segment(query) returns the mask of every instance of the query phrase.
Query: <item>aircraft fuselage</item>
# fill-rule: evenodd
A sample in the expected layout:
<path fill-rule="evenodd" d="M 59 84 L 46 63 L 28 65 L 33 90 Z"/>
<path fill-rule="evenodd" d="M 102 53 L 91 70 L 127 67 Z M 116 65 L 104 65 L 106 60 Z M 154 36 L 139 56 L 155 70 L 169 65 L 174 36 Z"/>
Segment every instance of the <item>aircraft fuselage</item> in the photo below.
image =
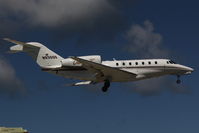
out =
<path fill-rule="evenodd" d="M 118 76 L 111 79 L 109 79 L 113 82 L 121 82 L 136 81 L 138 80 L 150 78 L 157 77 L 165 75 L 179 75 L 190 74 L 193 70 L 192 68 L 182 65 L 174 63 L 173 61 L 166 59 L 148 59 L 146 60 L 122 60 L 106 61 L 102 61 L 102 64 L 108 66 L 112 67 L 116 69 L 120 69 L 128 72 L 137 74 L 136 78 L 126 79 L 122 77 L 121 78 L 119 74 Z M 93 81 L 93 78 L 95 78 L 95 75 L 86 69 L 81 66 L 68 66 L 70 67 L 65 67 L 65 69 L 57 71 L 50 71 L 50 73 L 53 73 L 58 75 L 63 76 L 66 78 L 76 79 L 83 80 L 89 80 Z"/>

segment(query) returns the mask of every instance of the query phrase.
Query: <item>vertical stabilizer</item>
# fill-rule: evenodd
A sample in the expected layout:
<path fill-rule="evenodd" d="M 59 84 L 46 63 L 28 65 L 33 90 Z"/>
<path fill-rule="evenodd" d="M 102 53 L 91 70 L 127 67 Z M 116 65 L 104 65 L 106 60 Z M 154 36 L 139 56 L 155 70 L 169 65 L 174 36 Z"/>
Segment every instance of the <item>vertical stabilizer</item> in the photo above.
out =
<path fill-rule="evenodd" d="M 51 67 L 54 66 L 61 66 L 61 60 L 63 60 L 63 58 L 40 43 L 36 42 L 30 42 L 26 43 L 13 40 L 5 38 L 4 40 L 11 42 L 17 45 L 10 47 L 10 53 L 24 52 L 29 54 L 37 63 L 40 67 L 45 68 Z"/>

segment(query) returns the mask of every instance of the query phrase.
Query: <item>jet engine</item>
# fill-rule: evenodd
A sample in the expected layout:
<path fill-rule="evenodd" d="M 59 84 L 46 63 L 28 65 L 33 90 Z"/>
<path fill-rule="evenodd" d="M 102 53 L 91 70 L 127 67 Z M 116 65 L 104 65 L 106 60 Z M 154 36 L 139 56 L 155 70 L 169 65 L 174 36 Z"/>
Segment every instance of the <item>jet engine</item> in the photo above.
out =
<path fill-rule="evenodd" d="M 74 60 L 70 58 L 67 58 L 61 61 L 62 66 L 82 66 L 82 64 L 77 61 Z M 90 56 L 80 56 L 78 57 L 89 61 L 91 61 L 97 63 L 101 63 L 102 61 L 101 60 L 101 56 L 97 55 L 92 55 Z"/>

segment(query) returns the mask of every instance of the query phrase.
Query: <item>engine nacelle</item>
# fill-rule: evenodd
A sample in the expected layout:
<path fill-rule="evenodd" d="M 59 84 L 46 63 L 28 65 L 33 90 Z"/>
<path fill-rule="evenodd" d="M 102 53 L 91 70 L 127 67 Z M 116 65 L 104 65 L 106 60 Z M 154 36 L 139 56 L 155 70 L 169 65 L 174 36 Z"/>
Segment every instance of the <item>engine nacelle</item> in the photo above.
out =
<path fill-rule="evenodd" d="M 63 67 L 64 66 L 82 66 L 82 64 L 77 61 L 74 60 L 70 58 L 67 58 L 61 61 Z M 80 58 L 91 61 L 97 63 L 101 63 L 102 61 L 101 60 L 101 56 L 97 55 L 93 55 L 91 56 L 79 56 L 79 58 Z"/>

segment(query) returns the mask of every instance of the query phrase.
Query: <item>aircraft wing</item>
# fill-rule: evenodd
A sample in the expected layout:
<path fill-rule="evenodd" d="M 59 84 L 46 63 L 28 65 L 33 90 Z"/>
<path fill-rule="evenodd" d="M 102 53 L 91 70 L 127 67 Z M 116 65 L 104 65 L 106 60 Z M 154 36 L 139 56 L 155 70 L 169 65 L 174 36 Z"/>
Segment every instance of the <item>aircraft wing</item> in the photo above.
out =
<path fill-rule="evenodd" d="M 87 70 L 88 68 L 88 71 L 95 73 L 101 74 L 101 77 L 97 77 L 102 79 L 100 80 L 104 80 L 109 79 L 113 81 L 116 81 L 121 79 L 125 80 L 125 79 L 127 80 L 132 78 L 136 78 L 137 74 L 136 74 L 129 72 L 116 68 L 108 66 L 101 64 L 86 60 L 81 58 L 75 57 L 69 57 L 77 61 L 82 64 L 82 66 L 86 68 Z"/>

